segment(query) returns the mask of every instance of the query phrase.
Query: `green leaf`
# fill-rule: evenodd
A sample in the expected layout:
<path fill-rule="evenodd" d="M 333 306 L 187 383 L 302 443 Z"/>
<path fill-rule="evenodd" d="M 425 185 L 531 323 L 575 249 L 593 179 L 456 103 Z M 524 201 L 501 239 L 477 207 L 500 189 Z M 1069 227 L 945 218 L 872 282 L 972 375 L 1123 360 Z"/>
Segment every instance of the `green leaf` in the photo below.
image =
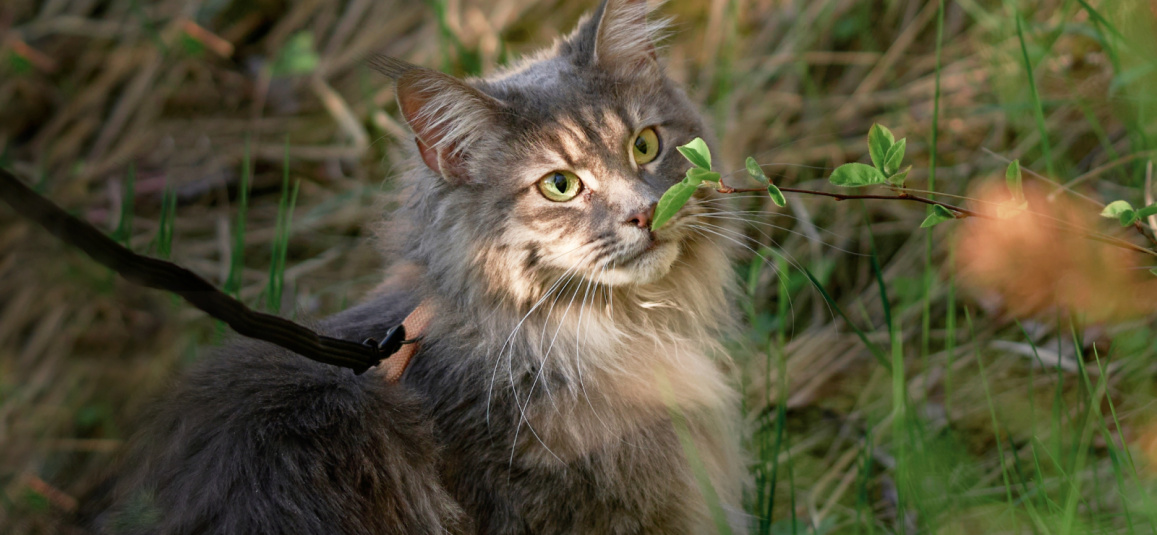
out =
<path fill-rule="evenodd" d="M 884 159 L 884 166 L 883 170 L 886 175 L 890 176 L 896 173 L 899 169 L 905 154 L 906 146 L 906 138 L 902 138 L 889 148 Z"/>
<path fill-rule="evenodd" d="M 1127 201 L 1121 200 L 1110 202 L 1103 210 L 1100 215 L 1106 218 L 1119 218 L 1124 212 L 1133 212 L 1134 210 L 1132 206 Z"/>
<path fill-rule="evenodd" d="M 926 228 L 934 226 L 942 222 L 954 219 L 957 217 L 949 210 L 939 205 L 934 205 L 932 212 L 921 224 L 921 228 Z"/>
<path fill-rule="evenodd" d="M 834 185 L 848 187 L 859 187 L 882 183 L 886 182 L 886 177 L 881 171 L 874 167 L 859 163 L 848 163 L 840 166 L 834 171 L 829 180 Z"/>
<path fill-rule="evenodd" d="M 182 32 L 179 37 L 179 43 L 181 48 L 187 56 L 194 58 L 199 58 L 203 56 L 206 48 L 202 42 L 189 35 L 188 33 Z"/>
<path fill-rule="evenodd" d="M 295 34 L 285 43 L 273 64 L 272 69 L 273 76 L 290 76 L 308 74 L 314 71 L 320 62 L 320 58 L 315 50 L 312 32 L 304 31 Z"/>
<path fill-rule="evenodd" d="M 26 74 L 32 72 L 34 68 L 32 62 L 25 57 L 14 52 L 9 52 L 8 57 L 8 65 L 13 74 L 20 75 Z"/>
<path fill-rule="evenodd" d="M 687 177 L 689 178 L 697 185 L 703 182 L 714 182 L 718 187 L 721 177 L 720 173 L 696 167 L 687 170 Z"/>
<path fill-rule="evenodd" d="M 690 177 L 687 177 L 667 190 L 660 199 L 656 207 L 653 220 L 652 221 L 651 230 L 657 230 L 680 210 L 684 206 L 694 193 L 699 184 Z"/>
<path fill-rule="evenodd" d="M 786 200 L 783 194 L 777 186 L 773 184 L 769 184 L 767 187 L 768 193 L 772 200 L 777 206 L 782 207 L 786 206 Z"/>
<path fill-rule="evenodd" d="M 887 182 L 892 185 L 900 187 L 903 187 L 906 179 L 909 173 L 912 168 L 912 164 L 902 170 L 892 175 L 887 178 Z"/>
<path fill-rule="evenodd" d="M 769 183 L 769 179 L 764 173 L 761 167 L 752 156 L 746 159 L 746 167 L 747 171 L 752 178 L 762 183 Z"/>
<path fill-rule="evenodd" d="M 1127 210 L 1122 212 L 1118 215 L 1118 220 L 1121 226 L 1128 226 L 1139 220 L 1137 212 L 1131 210 Z"/>
<path fill-rule="evenodd" d="M 1149 270 L 1150 273 L 1156 276 L 1157 276 L 1157 268 L 1153 268 Z"/>
<path fill-rule="evenodd" d="M 1146 218 L 1157 214 L 1157 203 L 1146 206 L 1137 211 L 1138 218 Z"/>
<path fill-rule="evenodd" d="M 878 124 L 873 124 L 868 135 L 868 143 L 870 156 L 874 166 L 879 170 L 883 171 L 888 152 L 895 142 L 894 134 L 887 128 Z"/>
<path fill-rule="evenodd" d="M 677 147 L 678 151 L 688 160 L 697 167 L 706 170 L 711 170 L 711 158 L 710 151 L 706 144 L 702 139 L 697 137 L 685 145 Z"/>
<path fill-rule="evenodd" d="M 1006 169 L 1006 183 L 1009 190 L 1013 197 L 1014 201 L 1021 202 L 1024 200 L 1022 184 L 1022 175 L 1019 160 L 1013 160 Z"/>

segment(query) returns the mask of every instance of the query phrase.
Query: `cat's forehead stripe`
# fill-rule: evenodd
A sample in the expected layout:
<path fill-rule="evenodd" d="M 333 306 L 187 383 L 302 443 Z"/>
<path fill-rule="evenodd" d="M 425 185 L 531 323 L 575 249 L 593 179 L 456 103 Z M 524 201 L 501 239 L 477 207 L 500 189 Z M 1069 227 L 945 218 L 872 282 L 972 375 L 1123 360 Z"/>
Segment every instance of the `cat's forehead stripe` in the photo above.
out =
<path fill-rule="evenodd" d="M 625 110 L 616 105 L 615 109 L 587 109 L 556 118 L 551 124 L 543 125 L 541 133 L 544 142 L 539 147 L 555 154 L 571 169 L 579 169 L 592 170 L 600 168 L 610 161 L 617 161 L 626 159 L 627 138 L 632 132 L 631 119 L 625 116 Z"/>

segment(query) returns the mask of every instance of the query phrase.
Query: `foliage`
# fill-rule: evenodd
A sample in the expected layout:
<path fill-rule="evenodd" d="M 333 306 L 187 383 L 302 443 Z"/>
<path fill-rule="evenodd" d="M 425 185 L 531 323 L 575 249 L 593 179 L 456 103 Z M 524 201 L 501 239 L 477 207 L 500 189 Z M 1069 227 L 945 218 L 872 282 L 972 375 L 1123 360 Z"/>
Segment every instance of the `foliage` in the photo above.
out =
<path fill-rule="evenodd" d="M 705 106 L 720 140 L 712 161 L 695 173 L 695 192 L 750 179 L 749 195 L 733 194 L 733 239 L 750 249 L 737 262 L 743 319 L 729 346 L 751 432 L 746 436 L 754 479 L 746 504 L 763 534 L 882 533 L 1153 533 L 1157 522 L 1153 473 L 1157 320 L 1151 315 L 1092 325 L 1056 309 L 1013 319 L 1007 302 L 963 285 L 955 266 L 966 256 L 951 238 L 981 220 L 946 207 L 955 220 L 927 231 L 919 227 L 929 215 L 911 200 L 856 199 L 861 195 L 907 196 L 981 209 L 1002 229 L 1017 230 L 1048 208 L 1031 191 L 1074 200 L 1086 216 L 1103 210 L 1085 199 L 1117 201 L 1095 236 L 1150 248 L 1148 165 L 1157 146 L 1157 71 L 1150 4 L 1140 0 L 1061 0 L 845 2 L 792 0 L 785 2 L 668 2 L 662 11 L 680 24 L 665 44 L 668 70 Z M 35 179 L 37 187 L 141 251 L 171 243 L 174 258 L 253 304 L 267 303 L 270 280 L 279 272 L 293 307 L 317 316 L 349 307 L 380 282 L 381 264 L 364 227 L 395 201 L 393 176 L 411 142 L 397 124 L 388 85 L 357 62 L 375 49 L 459 75 L 491 72 L 519 55 L 545 46 L 592 4 L 546 1 L 480 2 L 210 2 L 190 12 L 184 2 L 161 0 L 93 11 L 80 1 L 45 10 L 13 7 L 0 78 L 0 129 L 0 163 Z M 0 210 L 0 399 L 8 431 L 0 445 L 0 525 L 15 535 L 59 532 L 71 502 L 113 459 L 143 408 L 223 333 L 162 296 L 123 284 Z M 236 55 L 222 59 L 170 28 L 184 16 L 233 43 Z M 849 189 L 829 181 L 846 162 L 864 164 L 864 185 Z M 299 190 L 291 222 L 287 218 L 293 186 L 283 195 L 285 134 L 293 139 L 288 166 Z M 970 185 L 1005 177 L 991 204 L 974 205 Z M 862 135 L 878 123 L 905 135 L 902 151 L 878 128 L 875 155 Z M 1124 274 L 1139 281 L 1157 262 L 1146 260 Z M 360 129 L 373 130 L 368 149 L 350 148 Z M 720 171 L 753 155 L 738 175 Z M 313 78 L 334 90 L 323 99 Z M 1025 266 L 1026 279 L 1045 271 Z"/>

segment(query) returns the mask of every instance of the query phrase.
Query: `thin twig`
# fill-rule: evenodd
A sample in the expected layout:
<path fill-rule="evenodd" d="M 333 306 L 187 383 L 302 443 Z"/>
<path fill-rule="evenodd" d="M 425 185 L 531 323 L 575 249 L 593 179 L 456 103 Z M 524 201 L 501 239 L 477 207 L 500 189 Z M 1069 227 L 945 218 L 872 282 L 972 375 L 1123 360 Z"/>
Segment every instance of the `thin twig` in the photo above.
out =
<path fill-rule="evenodd" d="M 960 218 L 967 217 L 975 217 L 985 219 L 1001 219 L 998 216 L 968 209 L 947 203 L 911 194 L 901 190 L 897 195 L 853 194 L 843 194 L 814 190 L 784 187 L 779 187 L 780 191 L 784 192 L 833 198 L 837 201 L 852 200 L 895 200 L 916 202 L 934 206 L 940 206 L 953 212 Z M 1157 257 L 1157 251 L 1145 248 L 1128 241 L 1110 236 L 1074 228 L 1069 228 L 1063 225 L 1056 225 L 1052 228 L 1079 233 L 1085 238 L 1115 246 L 1121 248 Z M 716 190 L 723 194 L 740 193 L 766 192 L 766 188 L 736 188 L 728 186 L 721 181 L 719 186 Z M 1157 242 L 1142 229 L 1138 227 L 1138 231 L 1156 246 Z"/>
<path fill-rule="evenodd" d="M 1022 168 L 1028 175 L 1038 179 L 1039 181 L 1057 189 L 1046 198 L 1052 201 L 1059 192 L 1064 191 L 1078 198 L 1086 201 L 1100 208 L 1104 208 L 1104 204 L 1096 199 L 1080 193 L 1069 187 L 1081 179 L 1079 178 L 1066 184 L 1059 184 L 1027 168 Z M 1155 246 L 1157 246 L 1157 239 L 1145 232 L 1142 226 L 1135 224 L 1133 227 L 1138 233 Z M 1006 157 L 983 147 L 981 149 L 990 155 L 1007 163 L 1011 161 Z M 1085 174 L 1091 176 L 1094 172 L 1098 173 L 1108 169 L 1107 165 Z M 1133 155 L 1120 160 L 1121 162 L 1133 159 Z M 1143 155 L 1149 153 L 1139 153 Z"/>
<path fill-rule="evenodd" d="M 820 196 L 832 198 L 838 201 L 874 199 L 887 200 L 906 200 L 931 205 L 938 205 L 964 216 L 983 218 L 993 218 L 993 217 L 971 210 L 939 201 L 902 192 L 896 195 L 852 195 L 785 187 L 779 187 L 780 191 L 787 192 Z M 766 188 L 743 188 L 739 189 L 723 186 L 717 190 L 721 193 L 733 193 L 766 192 Z"/>

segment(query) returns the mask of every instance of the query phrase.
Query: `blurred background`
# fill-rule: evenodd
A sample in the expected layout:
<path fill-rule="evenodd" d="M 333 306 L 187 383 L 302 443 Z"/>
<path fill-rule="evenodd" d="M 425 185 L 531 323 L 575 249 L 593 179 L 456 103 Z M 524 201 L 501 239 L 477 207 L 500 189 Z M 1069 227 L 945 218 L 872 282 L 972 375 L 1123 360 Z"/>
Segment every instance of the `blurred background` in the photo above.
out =
<path fill-rule="evenodd" d="M 1084 238 L 1091 234 L 1153 250 L 1151 217 L 1128 229 L 1096 216 L 1109 200 L 1127 200 L 1136 208 L 1153 203 L 1152 164 L 1157 146 L 1157 1 L 1133 0 L 678 0 L 659 10 L 675 22 L 663 50 L 669 74 L 686 86 L 719 135 L 722 167 L 739 171 L 752 155 L 778 185 L 837 192 L 825 179 L 840 163 L 868 161 L 866 133 L 877 122 L 908 140 L 909 186 L 958 205 L 985 206 L 1009 197 L 1003 188 L 988 199 L 976 187 L 1004 177 L 1009 160 L 1020 159 L 1032 210 L 1065 223 L 1064 231 L 1010 220 L 954 221 L 921 230 L 926 206 L 896 201 L 844 201 L 789 194 L 786 209 L 757 197 L 740 200 L 745 253 L 736 264 L 745 327 L 731 341 L 742 391 L 753 482 L 746 507 L 760 519 L 759 533 L 1156 533 L 1157 489 L 1157 294 L 1152 289 L 1154 254 L 1125 253 Z M 261 309 L 300 319 L 325 315 L 355 303 L 386 273 L 370 231 L 395 202 L 393 176 L 409 140 L 386 79 L 366 67 L 367 54 L 382 52 L 460 76 L 483 75 L 566 34 L 594 2 L 550 0 L 5 0 L 0 7 L 0 165 L 137 251 L 171 258 Z M 134 287 L 0 207 L 0 532 L 55 533 L 131 433 L 138 415 L 189 365 L 230 335 L 224 327 L 170 295 Z"/>

